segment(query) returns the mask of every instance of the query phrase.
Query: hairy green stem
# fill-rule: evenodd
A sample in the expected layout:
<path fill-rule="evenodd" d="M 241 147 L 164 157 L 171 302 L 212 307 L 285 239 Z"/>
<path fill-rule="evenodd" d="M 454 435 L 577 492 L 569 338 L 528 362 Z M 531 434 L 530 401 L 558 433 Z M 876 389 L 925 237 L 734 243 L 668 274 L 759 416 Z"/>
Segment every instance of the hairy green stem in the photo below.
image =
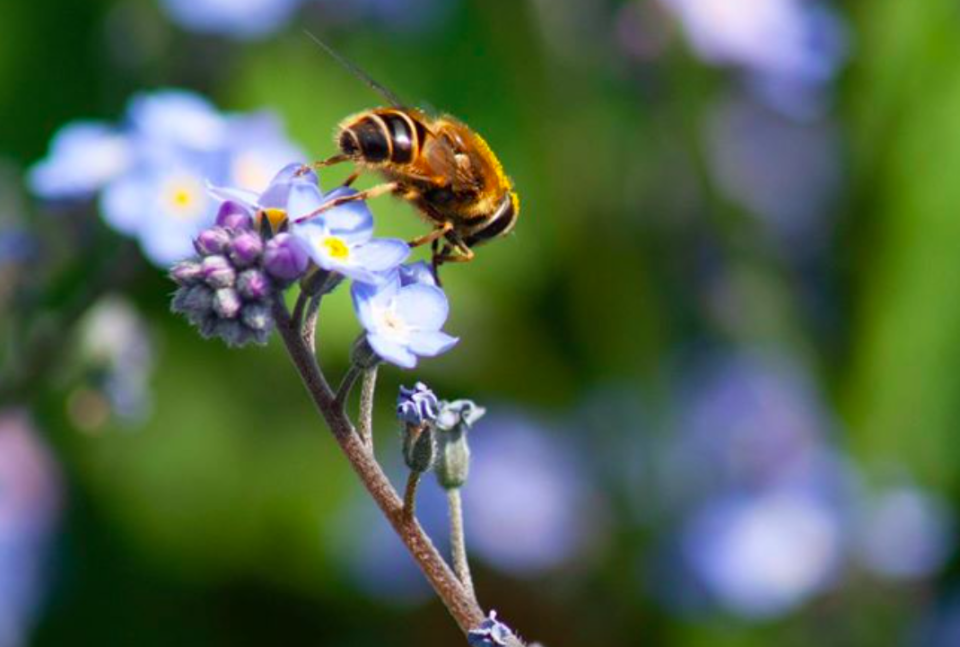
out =
<path fill-rule="evenodd" d="M 461 494 L 459 488 L 447 489 L 447 496 L 450 521 L 450 533 L 451 549 L 454 571 L 469 595 L 476 601 L 476 596 L 468 562 L 466 547 Z"/>

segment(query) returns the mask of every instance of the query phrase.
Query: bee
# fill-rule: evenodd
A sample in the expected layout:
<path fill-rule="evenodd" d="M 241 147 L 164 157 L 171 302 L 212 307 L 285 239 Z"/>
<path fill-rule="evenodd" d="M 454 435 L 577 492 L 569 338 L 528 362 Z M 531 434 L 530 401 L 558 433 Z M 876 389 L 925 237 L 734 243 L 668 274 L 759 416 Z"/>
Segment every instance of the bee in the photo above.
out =
<path fill-rule="evenodd" d="M 447 115 L 432 117 L 420 110 L 406 107 L 394 94 L 310 33 L 311 38 L 343 66 L 384 97 L 391 105 L 364 111 L 346 118 L 337 127 L 335 141 L 340 152 L 328 159 L 312 164 L 314 169 L 352 161 L 357 167 L 345 184 L 350 185 L 363 171 L 375 171 L 383 177 L 383 183 L 353 194 L 330 200 L 307 218 L 349 201 L 364 200 L 391 193 L 414 206 L 433 227 L 431 231 L 410 241 L 411 248 L 431 243 L 434 274 L 442 263 L 472 261 L 475 256 L 474 247 L 511 232 L 519 216 L 519 199 L 499 160 L 482 137 L 465 124 Z"/>

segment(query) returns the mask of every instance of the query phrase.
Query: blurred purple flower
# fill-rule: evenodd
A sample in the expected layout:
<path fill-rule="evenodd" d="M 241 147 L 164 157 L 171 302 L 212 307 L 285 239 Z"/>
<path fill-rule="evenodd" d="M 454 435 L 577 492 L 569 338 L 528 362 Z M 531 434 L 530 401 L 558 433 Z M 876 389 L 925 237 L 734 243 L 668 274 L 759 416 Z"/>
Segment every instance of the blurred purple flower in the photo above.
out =
<path fill-rule="evenodd" d="M 47 560 L 52 536 L 61 510 L 61 487 L 59 470 L 44 444 L 40 441 L 25 413 L 7 410 L 0 412 L 0 645 L 13 647 L 28 644 L 28 635 L 39 614 L 47 578 Z"/>
<path fill-rule="evenodd" d="M 831 423 L 811 381 L 788 359 L 767 353 L 744 352 L 715 356 L 691 371 L 679 396 L 680 413 L 678 417 L 676 431 L 662 468 L 668 480 L 666 491 L 690 503 L 690 498 L 698 499 L 724 488 L 762 488 L 782 481 L 786 475 L 804 470 L 821 456 L 822 444 Z"/>
<path fill-rule="evenodd" d="M 159 267 L 190 256 L 193 238 L 215 221 L 217 204 L 206 192 L 206 181 L 257 191 L 265 190 L 267 180 L 282 165 L 303 157 L 285 137 L 275 118 L 265 114 L 229 116 L 220 113 L 202 97 L 186 91 L 164 90 L 134 96 L 130 101 L 126 128 L 115 131 L 98 124 L 68 124 L 54 140 L 48 157 L 34 165 L 28 176 L 35 194 L 50 200 L 80 199 L 100 190 L 100 208 L 105 221 L 120 233 L 138 239 L 146 256 Z M 96 164 L 88 162 L 91 154 Z"/>
<path fill-rule="evenodd" d="M 778 108 L 789 112 L 810 111 L 810 92 L 815 93 L 835 76 L 846 55 L 846 33 L 840 18 L 824 4 L 796 0 L 662 0 L 664 5 L 677 16 L 683 26 L 691 46 L 704 61 L 718 65 L 730 66 L 744 70 L 750 77 L 751 85 Z"/>
<path fill-rule="evenodd" d="M 115 414 L 125 421 L 132 422 L 143 420 L 150 410 L 151 398 L 149 383 L 153 365 L 153 348 L 148 332 L 146 323 L 131 303 L 120 296 L 109 295 L 100 299 L 83 317 L 79 334 L 82 354 L 86 362 L 99 373 L 100 381 L 98 387 L 102 390 Z"/>
<path fill-rule="evenodd" d="M 829 209 L 839 190 L 842 178 L 840 143 L 835 125 L 827 120 L 802 123 L 789 120 L 742 95 L 726 97 L 708 112 L 705 137 L 710 170 L 717 185 L 728 198 L 740 204 L 761 220 L 784 251 L 793 254 L 807 254 L 823 249 L 830 236 Z"/>
<path fill-rule="evenodd" d="M 161 0 L 161 4 L 175 23 L 188 30 L 203 33 L 222 35 L 240 39 L 251 39 L 262 38 L 278 30 L 288 22 L 301 3 L 301 0 Z"/>
<path fill-rule="evenodd" d="M 747 497 L 731 496 L 713 501 L 697 512 L 686 525 L 683 538 L 684 553 L 692 570 L 718 603 L 734 613 L 749 617 L 770 617 L 789 611 L 824 589 L 838 576 L 842 565 L 843 525 L 839 511 L 816 495 L 804 490 L 782 488 Z"/>
<path fill-rule="evenodd" d="M 440 330 L 448 317 L 449 307 L 445 293 L 439 287 L 418 283 L 402 286 L 399 272 L 393 271 L 385 277 L 382 284 L 376 285 L 354 282 L 351 291 L 356 312 L 361 324 L 366 329 L 366 339 L 372 349 L 380 358 L 403 368 L 412 368 L 416 366 L 418 357 L 432 357 L 447 351 L 455 345 L 458 340 Z"/>
<path fill-rule="evenodd" d="M 472 433 L 470 477 L 463 489 L 465 520 L 469 547 L 475 554 L 494 567 L 518 576 L 531 576 L 563 566 L 573 566 L 600 530 L 601 512 L 592 500 L 581 468 L 582 461 L 560 436 L 550 436 L 534 420 L 521 416 L 487 416 Z"/>
<path fill-rule="evenodd" d="M 49 156 L 33 166 L 28 173 L 27 181 L 32 191 L 41 197 L 55 199 L 69 199 L 89 197 L 130 167 L 133 162 L 133 152 L 131 143 L 126 135 L 103 123 L 88 121 L 79 121 L 67 125 L 58 132 L 51 142 Z"/>
<path fill-rule="evenodd" d="M 866 501 L 859 530 L 859 548 L 856 553 L 866 567 L 880 576 L 895 580 L 909 580 L 930 577 L 937 573 L 953 551 L 955 536 L 953 519 L 947 504 L 932 494 L 911 486 L 899 486 L 882 491 Z"/>

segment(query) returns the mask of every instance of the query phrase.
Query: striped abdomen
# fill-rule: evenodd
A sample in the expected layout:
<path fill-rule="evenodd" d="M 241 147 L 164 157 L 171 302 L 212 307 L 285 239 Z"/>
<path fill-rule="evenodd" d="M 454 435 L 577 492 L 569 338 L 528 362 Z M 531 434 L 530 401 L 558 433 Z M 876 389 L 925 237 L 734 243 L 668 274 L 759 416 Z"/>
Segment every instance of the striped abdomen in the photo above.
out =
<path fill-rule="evenodd" d="M 401 110 L 385 108 L 365 112 L 342 125 L 338 143 L 342 153 L 354 158 L 359 158 L 368 163 L 392 163 L 403 164 L 412 162 L 418 154 L 427 131 L 417 118 Z"/>

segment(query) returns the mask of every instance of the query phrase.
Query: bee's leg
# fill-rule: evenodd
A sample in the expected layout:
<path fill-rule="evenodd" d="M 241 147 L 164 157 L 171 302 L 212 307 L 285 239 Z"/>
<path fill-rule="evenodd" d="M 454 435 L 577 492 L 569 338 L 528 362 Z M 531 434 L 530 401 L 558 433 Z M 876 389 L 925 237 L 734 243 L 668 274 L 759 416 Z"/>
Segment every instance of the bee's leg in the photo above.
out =
<path fill-rule="evenodd" d="M 328 210 L 350 202 L 362 201 L 374 198 L 387 193 L 395 192 L 398 188 L 399 184 L 395 182 L 388 182 L 364 190 L 348 196 L 339 197 L 328 201 L 312 212 L 295 220 L 293 224 L 298 224 L 313 218 Z"/>
<path fill-rule="evenodd" d="M 453 224 L 449 221 L 444 223 L 440 226 L 432 230 L 426 234 L 410 240 L 407 244 L 412 248 L 418 247 L 427 243 L 434 243 L 434 255 L 436 252 L 436 244 L 440 238 L 452 230 Z"/>
<path fill-rule="evenodd" d="M 353 158 L 341 153 L 333 156 L 325 160 L 317 161 L 307 164 L 302 165 L 298 172 L 299 175 L 304 174 L 310 170 L 316 170 L 348 161 L 349 161 Z"/>
<path fill-rule="evenodd" d="M 444 263 L 460 263 L 472 261 L 475 257 L 475 252 L 469 247 L 458 237 L 457 237 L 444 247 L 444 248 L 438 255 L 435 250 L 433 261 L 435 267 L 438 267 Z"/>
<path fill-rule="evenodd" d="M 342 186 L 346 187 L 350 187 L 359 177 L 361 173 L 361 169 L 356 169 L 346 178 L 342 185 Z"/>

